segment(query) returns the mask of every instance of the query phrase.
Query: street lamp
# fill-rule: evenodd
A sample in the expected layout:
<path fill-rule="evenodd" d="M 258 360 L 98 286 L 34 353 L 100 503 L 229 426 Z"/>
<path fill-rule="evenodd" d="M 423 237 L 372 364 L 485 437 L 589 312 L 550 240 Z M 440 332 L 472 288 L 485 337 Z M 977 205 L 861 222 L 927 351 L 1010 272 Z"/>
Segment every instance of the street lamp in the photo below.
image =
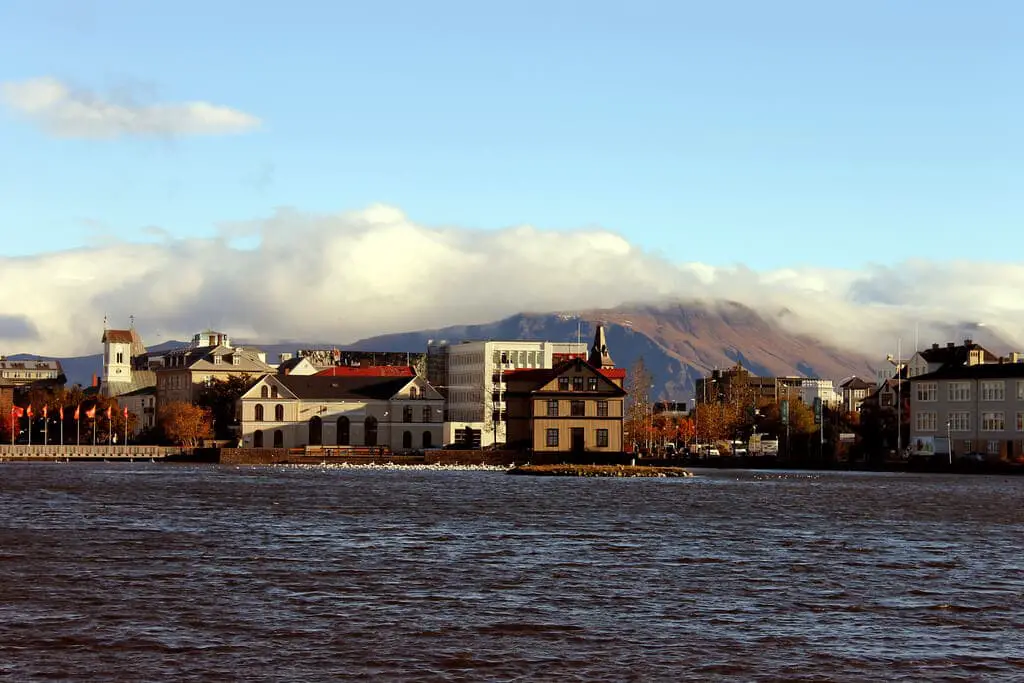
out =
<path fill-rule="evenodd" d="M 952 466 L 953 460 L 953 443 L 951 439 L 951 420 L 947 420 L 946 424 L 947 436 L 947 446 L 949 462 L 949 465 Z"/>

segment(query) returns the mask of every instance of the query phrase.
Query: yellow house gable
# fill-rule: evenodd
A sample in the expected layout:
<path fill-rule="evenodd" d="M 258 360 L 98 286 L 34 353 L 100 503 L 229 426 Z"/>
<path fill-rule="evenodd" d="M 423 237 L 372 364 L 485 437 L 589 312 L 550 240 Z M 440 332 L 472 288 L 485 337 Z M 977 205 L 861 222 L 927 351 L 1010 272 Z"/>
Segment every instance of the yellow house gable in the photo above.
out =
<path fill-rule="evenodd" d="M 579 391 L 579 388 L 574 389 L 574 378 L 581 378 L 583 384 L 582 391 L 595 391 L 617 395 L 622 394 L 623 390 L 616 384 L 589 365 L 578 360 L 569 365 L 561 372 L 537 389 L 537 393 L 548 393 L 570 391 Z M 590 380 L 596 377 L 596 387 Z M 576 379 L 576 387 L 578 387 L 580 379 Z"/>

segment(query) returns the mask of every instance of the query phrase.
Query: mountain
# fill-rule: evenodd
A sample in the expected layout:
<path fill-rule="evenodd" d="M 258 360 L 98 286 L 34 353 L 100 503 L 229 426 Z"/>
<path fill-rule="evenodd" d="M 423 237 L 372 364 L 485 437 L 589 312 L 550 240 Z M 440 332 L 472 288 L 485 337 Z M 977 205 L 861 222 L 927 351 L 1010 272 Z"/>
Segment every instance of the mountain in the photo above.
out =
<path fill-rule="evenodd" d="M 238 341 L 239 345 L 256 346 L 266 352 L 268 361 L 276 363 L 280 353 L 305 348 L 332 348 L 367 351 L 423 352 L 430 340 L 457 343 L 464 340 L 499 339 L 544 339 L 554 341 L 575 341 L 578 335 L 589 344 L 596 323 L 604 322 L 612 358 L 619 367 L 631 368 L 640 357 L 653 376 L 654 396 L 681 401 L 692 397 L 696 379 L 716 368 L 729 368 L 738 362 L 758 376 L 809 376 L 838 380 L 853 375 L 874 379 L 875 369 L 883 367 L 886 360 L 786 331 L 774 320 L 735 302 L 712 303 L 690 303 L 667 306 L 632 306 L 615 309 L 564 313 L 519 314 L 491 323 L 380 335 L 346 345 L 298 342 L 261 344 L 257 341 Z M 978 325 L 949 325 L 949 340 L 961 341 L 966 335 L 1001 356 L 1011 346 L 995 330 Z M 61 360 L 70 383 L 89 384 L 92 374 L 101 372 L 103 359 L 98 354 Z M 161 350 L 181 346 L 183 342 L 166 342 L 150 350 Z M 910 357 L 913 344 L 904 344 L 904 357 Z"/>

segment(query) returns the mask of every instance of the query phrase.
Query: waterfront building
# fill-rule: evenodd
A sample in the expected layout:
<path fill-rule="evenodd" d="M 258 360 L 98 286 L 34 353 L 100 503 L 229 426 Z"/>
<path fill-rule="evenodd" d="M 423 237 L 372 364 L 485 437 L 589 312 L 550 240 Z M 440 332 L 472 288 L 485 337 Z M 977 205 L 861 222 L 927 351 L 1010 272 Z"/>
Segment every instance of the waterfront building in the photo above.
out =
<path fill-rule="evenodd" d="M 577 356 L 559 362 L 554 368 L 522 369 L 509 371 L 504 378 L 507 384 L 505 399 L 508 406 L 507 423 L 509 447 L 537 452 L 566 452 L 576 454 L 591 452 L 618 453 L 624 451 L 623 434 L 624 400 L 627 394 L 624 388 L 625 370 L 615 368 L 607 347 L 603 326 L 596 328 L 594 342 L 587 359 Z"/>
<path fill-rule="evenodd" d="M 444 398 L 422 377 L 413 375 L 391 376 L 353 374 L 346 376 L 318 375 L 282 375 L 274 373 L 263 376 L 239 399 L 242 446 L 252 448 L 290 448 L 311 446 L 366 447 L 385 447 L 394 453 L 442 446 Z"/>
<path fill-rule="evenodd" d="M 504 376 L 510 372 L 523 369 L 551 369 L 566 359 L 587 357 L 587 346 L 585 342 L 563 342 L 516 340 L 487 340 L 450 344 L 443 342 L 429 342 L 426 361 L 427 377 L 433 386 L 441 391 L 446 400 L 446 409 L 444 443 L 465 443 L 479 448 L 506 441 L 506 424 L 507 408 L 505 397 L 507 390 Z"/>
<path fill-rule="evenodd" d="M 949 454 L 951 446 L 954 457 L 976 452 L 992 460 L 1019 460 L 1024 454 L 1024 360 L 1016 354 L 1011 358 L 965 365 L 947 365 L 935 371 L 913 376 L 909 379 L 911 420 L 909 445 L 913 453 L 920 455 Z"/>
<path fill-rule="evenodd" d="M 204 386 L 215 380 L 224 380 L 233 376 L 250 377 L 254 380 L 262 375 L 274 372 L 274 368 L 267 364 L 265 354 L 258 349 L 233 346 L 227 334 L 210 330 L 194 335 L 191 345 L 168 351 L 163 355 L 161 366 L 156 369 L 156 409 L 173 402 L 193 403 Z"/>
<path fill-rule="evenodd" d="M 16 360 L 0 356 L 0 390 L 5 389 L 12 391 L 37 387 L 54 388 L 65 385 L 66 379 L 60 361 L 37 358 Z"/>

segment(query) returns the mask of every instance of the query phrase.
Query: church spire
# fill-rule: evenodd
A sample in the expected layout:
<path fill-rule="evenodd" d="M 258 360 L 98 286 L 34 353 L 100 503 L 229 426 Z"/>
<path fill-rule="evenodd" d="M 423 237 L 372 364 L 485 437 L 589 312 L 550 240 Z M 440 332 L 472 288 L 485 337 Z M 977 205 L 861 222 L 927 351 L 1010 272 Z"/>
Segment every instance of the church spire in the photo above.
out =
<path fill-rule="evenodd" d="M 603 324 L 598 324 L 595 331 L 594 341 L 589 353 L 588 363 L 593 366 L 602 369 L 610 369 L 615 367 L 608 350 L 604 328 Z"/>

